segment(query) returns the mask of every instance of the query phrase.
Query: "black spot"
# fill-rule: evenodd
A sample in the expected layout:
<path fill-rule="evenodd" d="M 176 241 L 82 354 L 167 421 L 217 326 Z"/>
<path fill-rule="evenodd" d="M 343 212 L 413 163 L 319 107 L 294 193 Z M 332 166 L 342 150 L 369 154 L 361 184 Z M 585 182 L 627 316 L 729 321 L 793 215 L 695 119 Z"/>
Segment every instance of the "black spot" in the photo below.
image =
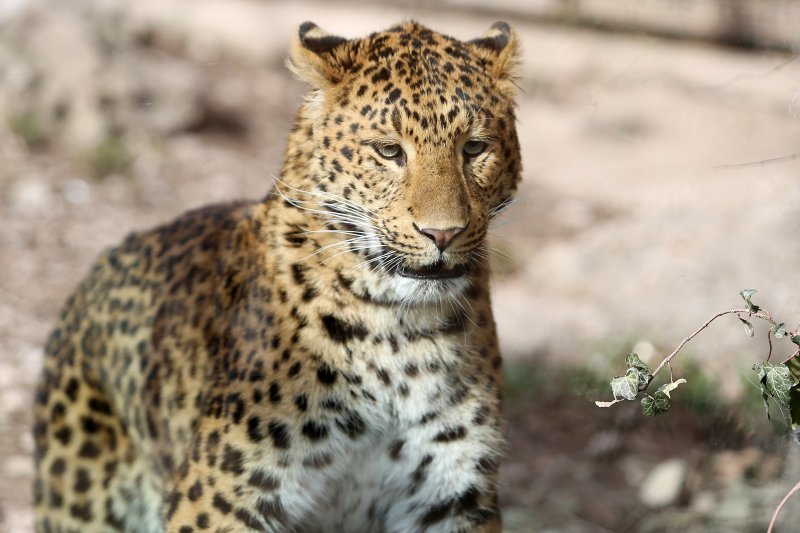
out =
<path fill-rule="evenodd" d="M 396 461 L 400 458 L 400 454 L 405 443 L 405 441 L 401 439 L 397 439 L 399 440 L 395 440 L 389 448 L 389 455 L 391 459 Z"/>
<path fill-rule="evenodd" d="M 206 529 L 210 527 L 210 522 L 208 513 L 203 512 L 198 514 L 196 522 L 197 526 L 202 529 Z"/>
<path fill-rule="evenodd" d="M 404 371 L 407 376 L 412 377 L 416 377 L 419 373 L 419 369 L 417 365 L 413 363 L 407 363 L 404 368 Z"/>
<path fill-rule="evenodd" d="M 306 412 L 308 405 L 308 400 L 306 394 L 300 394 L 294 397 L 294 402 L 296 406 L 301 412 Z"/>
<path fill-rule="evenodd" d="M 72 517 L 87 523 L 91 521 L 93 517 L 92 515 L 91 504 L 90 502 L 85 502 L 83 503 L 75 503 L 70 506 L 70 513 Z"/>
<path fill-rule="evenodd" d="M 302 365 L 300 361 L 296 361 L 290 368 L 288 372 L 288 377 L 292 378 L 296 377 L 299 373 L 302 367 Z"/>
<path fill-rule="evenodd" d="M 267 521 L 276 520 L 280 522 L 285 521 L 286 512 L 278 496 L 270 499 L 264 498 L 259 499 L 256 504 L 256 509 Z"/>
<path fill-rule="evenodd" d="M 349 161 L 352 161 L 353 154 L 351 149 L 350 148 L 345 146 L 345 147 L 341 148 L 341 152 L 344 157 Z"/>
<path fill-rule="evenodd" d="M 171 519 L 177 509 L 179 504 L 182 497 L 181 493 L 177 491 L 171 491 L 165 498 L 164 502 L 166 509 L 166 516 L 167 520 Z"/>
<path fill-rule="evenodd" d="M 355 338 L 362 340 L 367 336 L 368 332 L 366 328 L 362 323 L 358 322 L 352 324 L 344 321 L 330 314 L 324 314 L 319 316 L 329 337 L 335 341 L 343 344 Z"/>
<path fill-rule="evenodd" d="M 346 435 L 352 439 L 356 438 L 363 434 L 366 428 L 363 418 L 355 411 L 349 410 L 344 417 L 336 420 L 336 424 L 339 429 L 343 431 Z"/>
<path fill-rule="evenodd" d="M 444 502 L 444 503 L 432 506 L 428 510 L 422 517 L 419 524 L 424 527 L 429 527 L 445 519 L 452 509 L 452 502 Z"/>
<path fill-rule="evenodd" d="M 386 99 L 386 104 L 391 104 L 395 102 L 401 95 L 401 90 L 398 88 L 394 88 L 389 94 Z"/>
<path fill-rule="evenodd" d="M 373 84 L 383 81 L 388 81 L 390 78 L 390 72 L 388 68 L 382 67 L 378 72 L 373 75 L 371 80 Z"/>
<path fill-rule="evenodd" d="M 73 489 L 77 493 L 83 493 L 88 491 L 91 486 L 91 479 L 88 471 L 84 468 L 79 468 L 76 473 L 76 477 Z"/>
<path fill-rule="evenodd" d="M 389 386 L 391 383 L 391 379 L 388 372 L 385 369 L 381 368 L 376 371 L 378 378 L 382 381 L 384 385 Z"/>
<path fill-rule="evenodd" d="M 203 493 L 203 489 L 202 485 L 198 479 L 187 491 L 187 496 L 192 502 L 197 501 L 201 497 Z"/>
<path fill-rule="evenodd" d="M 306 279 L 305 274 L 307 267 L 299 263 L 291 264 L 291 270 L 293 278 L 296 284 L 301 285 L 305 283 Z"/>
<path fill-rule="evenodd" d="M 80 385 L 78 380 L 73 376 L 68 382 L 66 387 L 65 392 L 70 401 L 75 402 L 77 399 Z"/>
<path fill-rule="evenodd" d="M 442 431 L 435 436 L 433 440 L 436 442 L 449 442 L 461 439 L 465 437 L 467 433 L 467 429 L 463 426 L 455 426 L 457 427 L 448 428 Z"/>
<path fill-rule="evenodd" d="M 92 441 L 85 441 L 81 447 L 79 451 L 79 456 L 85 458 L 94 458 L 98 457 L 101 453 L 100 448 Z"/>
<path fill-rule="evenodd" d="M 212 505 L 222 513 L 227 515 L 232 509 L 232 505 L 220 494 L 218 493 L 214 495 L 212 501 Z"/>
<path fill-rule="evenodd" d="M 260 531 L 264 531 L 264 526 L 259 518 L 252 514 L 248 511 L 241 508 L 237 508 L 235 512 L 235 517 L 249 528 L 253 530 Z"/>
<path fill-rule="evenodd" d="M 58 440 L 64 445 L 68 445 L 71 439 L 72 433 L 71 429 L 68 427 L 63 427 L 54 433 L 54 437 Z"/>
<path fill-rule="evenodd" d="M 268 426 L 268 431 L 276 448 L 287 449 L 290 447 L 290 438 L 287 427 L 284 423 L 276 421 L 271 421 Z"/>
<path fill-rule="evenodd" d="M 335 369 L 333 369 L 326 363 L 322 363 L 317 370 L 317 377 L 320 382 L 325 385 L 332 385 L 336 381 L 338 373 Z"/>
<path fill-rule="evenodd" d="M 223 453 L 222 461 L 220 467 L 221 471 L 226 472 L 231 472 L 237 475 L 243 474 L 244 470 L 243 463 L 244 457 L 242 452 L 226 443 Z"/>
<path fill-rule="evenodd" d="M 255 470 L 251 475 L 248 481 L 249 485 L 256 487 L 262 490 L 274 490 L 278 488 L 280 484 L 279 480 L 275 477 L 263 470 Z"/>
<path fill-rule="evenodd" d="M 254 442 L 260 442 L 265 436 L 262 429 L 261 424 L 261 420 L 258 416 L 252 415 L 254 416 L 249 417 L 247 423 L 247 433 L 249 438 Z"/>
<path fill-rule="evenodd" d="M 66 468 L 66 461 L 62 458 L 57 458 L 52 464 L 50 468 L 50 474 L 56 476 L 60 476 L 65 472 Z"/>
<path fill-rule="evenodd" d="M 276 382 L 272 382 L 269 389 L 269 398 L 271 402 L 275 404 L 280 403 L 282 397 L 279 384 Z"/>
<path fill-rule="evenodd" d="M 94 434 L 100 431 L 103 426 L 94 419 L 87 416 L 81 417 L 81 426 L 84 433 L 89 434 Z"/>
<path fill-rule="evenodd" d="M 193 528 L 190 526 L 184 525 L 179 528 L 179 533 L 193 533 Z"/>
<path fill-rule="evenodd" d="M 314 441 L 318 441 L 327 437 L 328 433 L 328 429 L 326 425 L 318 423 L 314 420 L 310 420 L 303 425 L 301 431 L 309 440 Z"/>
<path fill-rule="evenodd" d="M 111 408 L 109 403 L 103 400 L 96 398 L 90 398 L 88 405 L 90 409 L 96 412 L 109 415 L 111 414 Z"/>

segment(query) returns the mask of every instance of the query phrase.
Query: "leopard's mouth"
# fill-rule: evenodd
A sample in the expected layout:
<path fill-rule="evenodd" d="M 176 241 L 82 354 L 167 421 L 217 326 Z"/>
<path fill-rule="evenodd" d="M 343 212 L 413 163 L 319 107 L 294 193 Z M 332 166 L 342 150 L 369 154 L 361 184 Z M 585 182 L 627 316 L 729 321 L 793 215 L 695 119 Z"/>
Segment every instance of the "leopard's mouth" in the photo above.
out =
<path fill-rule="evenodd" d="M 401 276 L 414 279 L 430 280 L 454 279 L 464 276 L 468 271 L 467 265 L 455 265 L 448 267 L 442 260 L 418 269 L 413 269 L 405 267 L 397 267 L 396 272 Z"/>

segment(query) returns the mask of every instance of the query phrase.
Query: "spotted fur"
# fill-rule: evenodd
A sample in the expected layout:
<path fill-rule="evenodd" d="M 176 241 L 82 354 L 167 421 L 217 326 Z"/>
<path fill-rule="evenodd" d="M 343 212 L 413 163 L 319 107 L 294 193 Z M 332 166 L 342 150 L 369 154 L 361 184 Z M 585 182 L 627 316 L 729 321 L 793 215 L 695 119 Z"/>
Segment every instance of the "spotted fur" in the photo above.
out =
<path fill-rule="evenodd" d="M 300 25 L 289 66 L 313 87 L 295 120 L 279 181 L 264 201 L 211 206 L 187 213 L 168 225 L 134 235 L 102 255 L 68 303 L 47 344 L 45 365 L 37 391 L 35 433 L 37 474 L 35 496 L 37 530 L 45 532 L 88 531 L 386 531 L 500 531 L 495 470 L 504 443 L 499 429 L 501 365 L 489 299 L 485 236 L 489 222 L 511 199 L 521 171 L 514 115 L 515 35 L 505 23 L 497 23 L 481 38 L 464 43 L 409 22 L 362 39 L 347 40 L 325 34 L 311 22 Z"/>

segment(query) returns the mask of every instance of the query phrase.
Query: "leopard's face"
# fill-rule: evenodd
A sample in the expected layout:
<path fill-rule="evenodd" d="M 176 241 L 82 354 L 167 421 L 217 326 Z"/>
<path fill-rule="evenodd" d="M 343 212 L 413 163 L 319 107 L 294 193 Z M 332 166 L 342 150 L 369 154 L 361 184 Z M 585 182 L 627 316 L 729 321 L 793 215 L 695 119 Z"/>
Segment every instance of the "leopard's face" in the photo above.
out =
<path fill-rule="evenodd" d="M 517 56 L 513 32 L 503 23 L 496 24 L 484 38 L 464 43 L 431 31 L 415 23 L 409 23 L 353 42 L 324 34 L 313 24 L 302 25 L 292 58 L 294 70 L 317 85 L 307 107 L 313 118 L 313 172 L 316 198 L 335 228 L 345 232 L 351 248 L 365 254 L 364 267 L 381 281 L 381 291 L 390 298 L 412 302 L 436 300 L 459 293 L 469 286 L 470 271 L 485 267 L 485 237 L 492 218 L 509 203 L 520 176 L 520 156 L 515 127 L 512 70 Z"/>

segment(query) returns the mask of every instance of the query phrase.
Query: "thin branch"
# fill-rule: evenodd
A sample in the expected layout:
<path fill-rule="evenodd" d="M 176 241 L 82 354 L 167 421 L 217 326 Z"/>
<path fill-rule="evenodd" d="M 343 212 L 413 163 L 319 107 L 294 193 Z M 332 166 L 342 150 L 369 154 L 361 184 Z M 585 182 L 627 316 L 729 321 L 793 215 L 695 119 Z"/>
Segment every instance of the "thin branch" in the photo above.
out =
<path fill-rule="evenodd" d="M 798 482 L 784 497 L 775 510 L 770 523 L 768 529 L 767 533 L 772 533 L 778 515 L 784 506 L 791 497 L 800 490 L 800 482 Z"/>
<path fill-rule="evenodd" d="M 757 167 L 794 160 L 800 158 L 800 153 L 794 153 L 792 154 L 766 159 L 755 161 L 741 163 L 716 165 L 714 169 L 721 170 L 740 169 L 744 168 Z"/>
<path fill-rule="evenodd" d="M 715 315 L 704 323 L 701 327 L 682 341 L 675 350 L 666 357 L 650 375 L 647 385 L 649 385 L 661 369 L 672 360 L 683 347 L 687 343 L 709 326 L 715 320 L 720 317 L 731 314 L 736 314 L 751 313 L 747 308 L 743 309 L 735 309 L 721 312 Z M 755 313 L 756 316 L 765 320 L 772 321 L 767 315 L 762 315 L 760 310 L 759 313 Z M 646 385 L 642 390 L 647 387 Z"/>
<path fill-rule="evenodd" d="M 771 329 L 768 329 L 767 332 L 768 341 L 769 345 L 769 351 L 765 362 L 769 362 L 772 354 L 772 343 L 771 339 L 772 337 L 772 333 Z"/>

